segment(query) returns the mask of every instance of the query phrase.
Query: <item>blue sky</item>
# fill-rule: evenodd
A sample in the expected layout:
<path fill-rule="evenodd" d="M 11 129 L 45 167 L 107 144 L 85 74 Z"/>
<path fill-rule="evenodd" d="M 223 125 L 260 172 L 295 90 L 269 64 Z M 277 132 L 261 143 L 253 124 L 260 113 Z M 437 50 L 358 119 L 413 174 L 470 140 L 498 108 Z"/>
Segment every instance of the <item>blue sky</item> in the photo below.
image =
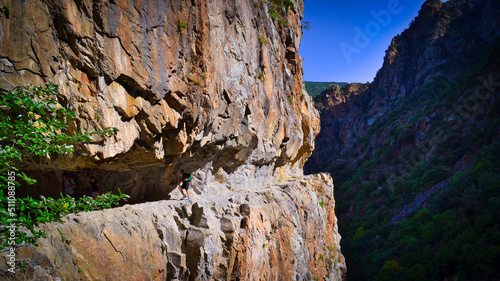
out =
<path fill-rule="evenodd" d="M 385 52 L 390 44 L 392 38 L 407 28 L 409 24 L 416 16 L 424 0 L 354 0 L 346 1 L 334 0 L 330 1 L 304 0 L 305 8 L 303 21 L 308 21 L 312 27 L 309 31 L 305 29 L 299 52 L 303 59 L 304 75 L 304 81 L 343 82 L 372 82 L 377 70 L 381 68 Z"/>

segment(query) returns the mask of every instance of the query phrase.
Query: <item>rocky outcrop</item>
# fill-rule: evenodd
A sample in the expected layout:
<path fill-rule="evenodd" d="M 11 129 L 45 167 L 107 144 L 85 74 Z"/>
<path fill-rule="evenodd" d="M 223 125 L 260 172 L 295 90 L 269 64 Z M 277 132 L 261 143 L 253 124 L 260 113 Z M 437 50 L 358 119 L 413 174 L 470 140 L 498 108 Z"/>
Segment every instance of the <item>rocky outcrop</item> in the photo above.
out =
<path fill-rule="evenodd" d="M 0 91 L 27 84 L 40 85 L 50 80 L 60 85 L 58 100 L 61 106 L 75 110 L 76 117 L 70 125 L 70 132 L 113 127 L 120 129 L 115 137 L 100 138 L 76 148 L 74 154 L 42 159 L 28 159 L 20 167 L 37 180 L 37 189 L 16 189 L 16 196 L 59 195 L 62 171 L 70 171 L 78 185 L 83 185 L 91 175 L 96 176 L 105 192 L 121 190 L 132 197 L 129 203 L 147 202 L 109 210 L 75 214 L 64 217 L 64 224 L 44 225 L 49 237 L 40 240 L 39 247 L 23 246 L 16 250 L 16 274 L 0 271 L 4 280 L 310 280 L 314 279 L 341 280 L 347 271 L 340 250 L 334 207 L 332 179 L 326 175 L 302 177 L 302 167 L 314 148 L 314 139 L 319 131 L 319 115 L 303 87 L 301 59 L 298 52 L 301 35 L 302 1 L 205 1 L 129 0 L 107 1 L 76 0 L 72 1 L 8 1 L 11 19 L 0 18 Z M 161 200 L 177 196 L 175 174 L 180 168 L 192 174 L 192 201 Z M 0 268 L 7 269 L 6 255 L 2 253 Z"/>
<path fill-rule="evenodd" d="M 337 232 L 332 183 L 330 175 L 322 174 L 283 182 L 257 190 L 235 193 L 230 196 L 217 196 L 197 197 L 191 201 L 163 201 L 125 206 L 114 209 L 69 215 L 64 220 L 64 224 L 47 225 L 48 238 L 41 240 L 39 247 L 25 246 L 18 249 L 16 258 L 26 266 L 14 275 L 0 273 L 3 280 L 206 280 L 341 280 L 346 270 L 344 260 L 339 248 L 340 237 Z M 8 267 L 2 258 L 2 269 Z"/>
<path fill-rule="evenodd" d="M 60 86 L 59 100 L 61 105 L 76 110 L 76 117 L 70 130 L 78 131 L 114 126 L 120 130 L 115 137 L 95 139 L 93 143 L 80 146 L 73 155 L 43 162 L 37 159 L 24 167 L 39 177 L 40 189 L 50 192 L 59 187 L 60 170 L 72 170 L 80 177 L 87 178 L 89 174 L 97 175 L 107 190 L 120 190 L 133 195 L 133 200 L 140 201 L 163 198 L 173 189 L 172 174 L 182 167 L 204 183 L 204 190 L 217 186 L 216 177 L 224 182 L 222 189 L 243 189 L 299 174 L 314 145 L 313 140 L 319 129 L 319 118 L 310 98 L 303 89 L 301 59 L 298 52 L 301 35 L 302 0 L 287 6 L 265 2 L 241 1 L 85 1 L 5 1 L 11 12 L 11 19 L 1 18 L 0 45 L 0 89 L 7 90 L 20 85 L 33 84 L 38 85 L 51 80 Z M 269 8 L 274 9 L 279 18 L 269 16 Z"/>
<path fill-rule="evenodd" d="M 315 141 L 315 144 L 317 148 L 309 159 L 304 168 L 306 173 L 316 173 L 329 170 L 330 165 L 335 164 L 339 154 L 351 148 L 353 143 L 348 141 L 356 131 L 362 128 L 356 128 L 356 130 L 350 126 L 351 120 L 355 120 L 365 113 L 361 109 L 360 105 L 365 102 L 366 92 L 371 84 L 351 83 L 341 87 L 336 85 L 331 88 L 324 91 L 319 95 L 315 97 L 315 101 L 320 112 L 321 124 L 322 129 Z M 353 103 L 359 106 L 353 108 Z"/>

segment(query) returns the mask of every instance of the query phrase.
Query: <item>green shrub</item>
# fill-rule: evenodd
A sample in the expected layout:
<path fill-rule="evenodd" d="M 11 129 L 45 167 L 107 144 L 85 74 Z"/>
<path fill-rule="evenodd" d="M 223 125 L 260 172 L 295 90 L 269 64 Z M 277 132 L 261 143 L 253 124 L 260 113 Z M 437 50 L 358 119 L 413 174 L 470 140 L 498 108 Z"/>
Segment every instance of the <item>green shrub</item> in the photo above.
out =
<path fill-rule="evenodd" d="M 188 25 L 187 26 L 187 22 L 181 21 L 178 23 L 178 28 L 181 29 L 187 29 Z"/>
<path fill-rule="evenodd" d="M 0 7 L 0 19 L 3 13 L 4 17 L 5 15 L 5 18 L 9 19 L 10 15 L 10 12 L 8 8 L 8 5 L 4 5 L 3 7 Z"/>
<path fill-rule="evenodd" d="M 370 181 L 363 183 L 362 186 L 363 193 L 365 197 L 369 197 L 370 193 L 375 190 L 377 189 L 378 185 L 379 184 L 375 181 Z"/>
<path fill-rule="evenodd" d="M 291 8 L 289 9 L 295 10 L 293 3 L 291 0 L 270 0 L 270 2 L 278 7 L 283 8 L 287 8 L 285 9 Z"/>
<path fill-rule="evenodd" d="M 265 44 L 267 43 L 265 38 L 263 36 L 259 36 L 259 42 L 264 45 Z"/>
<path fill-rule="evenodd" d="M 269 15 L 272 20 L 276 20 L 278 19 L 282 17 L 278 14 L 274 8 L 269 8 Z"/>
<path fill-rule="evenodd" d="M 95 199 L 88 197 L 84 197 L 77 200 L 68 196 L 57 199 L 42 197 L 38 199 L 28 197 L 24 198 L 16 196 L 15 189 L 20 186 L 19 180 L 23 180 L 29 184 L 35 184 L 36 180 L 32 179 L 16 168 L 24 160 L 36 157 L 46 158 L 53 155 L 69 153 L 73 151 L 75 146 L 92 141 L 92 135 L 111 136 L 116 134 L 117 128 L 107 128 L 91 132 L 68 134 L 68 122 L 74 118 L 73 112 L 58 105 L 56 98 L 58 86 L 52 83 L 47 83 L 45 87 L 33 86 L 18 87 L 11 91 L 0 93 L 0 220 L 3 225 L 15 225 L 15 229 L 0 227 L 0 248 L 11 247 L 25 243 L 37 245 L 37 240 L 47 234 L 37 228 L 41 224 L 59 221 L 68 213 L 107 208 L 129 197 L 120 192 L 120 195 L 105 194 Z"/>
<path fill-rule="evenodd" d="M 424 173 L 422 177 L 422 182 L 423 186 L 427 187 L 436 184 L 445 179 L 448 177 L 450 169 L 442 165 L 438 166 L 434 166 L 429 170 Z"/>
<path fill-rule="evenodd" d="M 302 25 L 302 28 L 306 30 L 311 30 L 309 29 L 313 28 L 310 23 L 309 21 L 304 21 Z"/>
<path fill-rule="evenodd" d="M 262 81 L 263 83 L 265 80 L 265 74 L 262 72 L 261 71 L 258 75 L 258 79 Z"/>

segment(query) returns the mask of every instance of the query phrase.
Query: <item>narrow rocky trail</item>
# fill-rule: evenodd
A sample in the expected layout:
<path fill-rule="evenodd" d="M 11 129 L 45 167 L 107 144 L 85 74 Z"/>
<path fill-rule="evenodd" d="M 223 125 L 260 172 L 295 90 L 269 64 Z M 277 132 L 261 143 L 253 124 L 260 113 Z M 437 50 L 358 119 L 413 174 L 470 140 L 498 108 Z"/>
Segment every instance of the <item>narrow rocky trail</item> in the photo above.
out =
<path fill-rule="evenodd" d="M 229 276 L 243 276 L 247 281 L 264 277 L 268 280 L 287 280 L 294 276 L 301 280 L 310 280 L 318 276 L 328 276 L 339 281 L 345 273 L 345 263 L 340 251 L 340 237 L 336 227 L 335 206 L 332 181 L 327 173 L 293 179 L 256 189 L 206 196 L 194 194 L 190 201 L 174 199 L 128 205 L 112 209 L 72 214 L 65 217 L 64 222 L 43 226 L 49 236 L 42 240 L 39 247 L 25 246 L 18 251 L 18 259 L 26 264 L 26 269 L 15 277 L 0 274 L 6 280 L 51 280 L 52 276 L 58 276 L 64 280 L 110 280 L 118 276 L 127 276 L 129 280 L 222 280 Z M 177 196 L 178 191 L 174 191 L 172 197 Z"/>

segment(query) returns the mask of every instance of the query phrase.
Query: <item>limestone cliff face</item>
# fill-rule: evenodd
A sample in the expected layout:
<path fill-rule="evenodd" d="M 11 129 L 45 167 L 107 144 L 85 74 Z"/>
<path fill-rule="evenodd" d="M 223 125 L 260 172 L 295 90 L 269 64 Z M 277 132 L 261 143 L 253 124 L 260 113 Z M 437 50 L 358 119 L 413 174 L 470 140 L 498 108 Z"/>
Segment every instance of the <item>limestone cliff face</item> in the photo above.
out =
<path fill-rule="evenodd" d="M 114 209 L 66 216 L 64 224 L 57 224 L 47 227 L 48 237 L 42 240 L 39 247 L 25 246 L 18 250 L 16 259 L 26 263 L 26 267 L 15 275 L 0 273 L 2 280 L 59 280 L 260 280 L 341 280 L 345 273 L 345 262 L 340 252 L 333 196 L 333 184 L 329 175 L 323 174 L 284 182 L 257 190 L 238 193 L 228 196 L 214 196 L 199 198 L 194 201 L 163 201 L 125 206 Z"/>
<path fill-rule="evenodd" d="M 119 131 L 117 137 L 103 138 L 77 148 L 74 154 L 50 159 L 34 159 L 25 162 L 23 167 L 38 181 L 38 188 L 31 195 L 59 196 L 60 188 L 59 178 L 63 170 L 72 171 L 78 185 L 84 185 L 90 175 L 97 176 L 104 191 L 115 191 L 119 188 L 132 197 L 131 202 L 157 201 L 125 206 L 116 209 L 66 216 L 64 224 L 47 225 L 48 238 L 40 240 L 40 247 L 23 246 L 17 250 L 17 260 L 26 265 L 13 275 L 1 270 L 0 276 L 6 280 L 311 280 L 318 278 L 341 280 L 347 271 L 340 250 L 334 206 L 332 179 L 327 175 L 302 177 L 302 166 L 313 150 L 315 136 L 319 133 L 319 116 L 303 87 L 301 59 L 298 53 L 303 2 L 296 0 L 288 7 L 265 1 L 204 1 L 130 0 L 108 1 L 5 1 L 11 12 L 11 19 L 0 18 L 0 91 L 27 84 L 39 85 L 50 80 L 60 85 L 59 103 L 76 111 L 76 118 L 70 126 L 73 131 L 115 126 Z M 192 174 L 192 201 L 160 201 L 169 197 L 178 198 L 174 179 L 179 168 Z M 3 253 L 0 268 L 7 268 Z"/>
<path fill-rule="evenodd" d="M 26 168 L 44 171 L 38 175 L 43 193 L 52 193 L 60 172 L 49 171 L 74 170 L 83 178 L 94 173 L 109 190 L 120 188 L 138 201 L 164 197 L 171 189 L 172 173 L 183 168 L 199 179 L 199 192 L 232 189 L 240 190 L 301 173 L 302 166 L 311 153 L 319 126 L 319 117 L 303 87 L 301 61 L 298 51 L 301 34 L 302 1 L 293 1 L 293 7 L 286 8 L 265 2 L 243 1 L 126 1 L 88 1 L 3 1 L 10 6 L 11 19 L 2 18 L 0 33 L 0 88 L 6 90 L 16 86 L 30 84 L 38 85 L 50 80 L 60 85 L 59 101 L 63 106 L 76 109 L 77 117 L 71 126 L 74 131 L 114 126 L 120 130 L 115 138 L 96 139 L 94 143 L 82 146 L 72 156 L 62 157 L 48 164 L 32 163 Z M 283 21 L 270 19 L 268 8 L 274 8 Z"/>

